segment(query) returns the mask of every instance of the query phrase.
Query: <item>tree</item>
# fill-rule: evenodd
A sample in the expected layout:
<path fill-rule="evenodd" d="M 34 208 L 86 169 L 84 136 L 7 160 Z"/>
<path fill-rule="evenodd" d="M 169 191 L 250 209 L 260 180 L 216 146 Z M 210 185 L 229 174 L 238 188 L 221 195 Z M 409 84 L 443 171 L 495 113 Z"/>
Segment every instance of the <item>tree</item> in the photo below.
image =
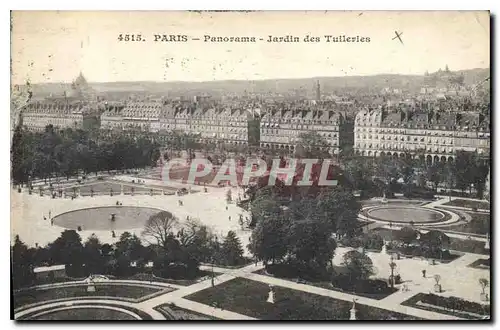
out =
<path fill-rule="evenodd" d="M 80 235 L 74 230 L 64 230 L 61 234 L 53 243 L 49 244 L 49 250 L 53 263 L 65 264 L 68 275 L 81 276 L 83 270 L 82 266 L 83 262 L 83 247 Z"/>
<path fill-rule="evenodd" d="M 200 262 L 205 261 L 210 261 L 212 254 L 212 243 L 215 237 L 206 225 L 204 225 L 197 219 L 191 218 L 185 222 L 185 223 L 179 234 L 179 239 L 181 247 L 185 254 L 185 263 L 190 265 L 191 268 L 197 270 Z"/>
<path fill-rule="evenodd" d="M 11 173 L 14 183 L 21 183 L 27 181 L 28 174 L 25 162 L 26 158 L 25 151 L 25 136 L 22 127 L 19 125 L 17 125 L 14 131 L 12 140 L 11 155 Z"/>
<path fill-rule="evenodd" d="M 444 180 L 444 169 L 442 163 L 437 162 L 439 163 L 436 163 L 431 166 L 427 167 L 426 174 L 426 176 L 427 180 L 432 182 L 434 187 L 434 190 L 438 190 L 437 189 L 440 183 Z"/>
<path fill-rule="evenodd" d="M 129 263 L 133 261 L 137 261 L 145 258 L 144 247 L 141 243 L 141 240 L 134 233 L 133 235 L 129 232 L 124 232 L 120 237 L 119 241 L 116 243 L 115 256 L 122 256 L 129 260 Z"/>
<path fill-rule="evenodd" d="M 456 158 L 454 163 L 453 172 L 456 182 L 456 187 L 464 192 L 468 188 L 474 183 L 476 174 L 478 170 L 477 167 L 477 156 L 474 152 L 461 151 L 457 151 Z"/>
<path fill-rule="evenodd" d="M 363 235 L 363 247 L 367 249 L 372 249 L 379 250 L 383 248 L 384 242 L 383 238 L 378 234 L 372 232 L 366 233 L 368 234 Z"/>
<path fill-rule="evenodd" d="M 294 261 L 307 268 L 322 271 L 326 270 L 326 266 L 331 263 L 336 247 L 336 243 L 332 236 L 332 232 L 328 223 L 320 219 L 310 218 L 306 218 L 301 220 L 294 220 L 291 228 L 288 233 L 288 254 Z"/>
<path fill-rule="evenodd" d="M 286 216 L 281 212 L 261 217 L 252 232 L 248 249 L 258 260 L 262 260 L 266 263 L 270 261 L 281 261 L 288 251 L 288 235 L 291 225 L 291 218 Z"/>
<path fill-rule="evenodd" d="M 221 256 L 223 259 L 225 265 L 234 266 L 238 265 L 244 260 L 243 255 L 243 249 L 241 243 L 239 239 L 234 231 L 229 231 L 222 244 L 221 249 Z"/>
<path fill-rule="evenodd" d="M 322 136 L 315 131 L 308 131 L 299 135 L 299 141 L 298 145 L 304 151 L 305 151 L 303 155 L 297 155 L 300 156 L 305 156 L 311 158 L 324 158 L 329 155 L 327 150 L 328 150 L 330 146 L 327 140 Z"/>
<path fill-rule="evenodd" d="M 330 231 L 337 233 L 338 236 L 343 236 L 352 237 L 358 235 L 360 231 L 358 216 L 361 208 L 360 204 L 351 191 L 338 186 L 336 186 L 326 190 L 315 198 L 315 203 L 309 204 L 311 212 L 314 211 L 314 215 L 328 222 L 330 226 Z M 296 208 L 304 207 L 302 204 L 296 204 Z"/>
<path fill-rule="evenodd" d="M 414 228 L 407 226 L 406 226 L 397 231 L 396 234 L 397 239 L 401 241 L 407 246 L 416 240 L 418 235 L 418 230 L 417 232 Z"/>
<path fill-rule="evenodd" d="M 489 285 L 489 281 L 488 280 L 484 278 L 480 278 L 478 282 L 479 282 L 480 285 L 482 290 L 482 294 L 485 294 L 485 290 L 488 285 Z"/>
<path fill-rule="evenodd" d="M 439 274 L 435 274 L 437 275 L 434 275 L 434 279 L 436 284 L 435 285 L 434 287 L 436 292 L 442 292 L 442 288 L 440 284 L 441 276 Z"/>
<path fill-rule="evenodd" d="M 168 237 L 173 234 L 173 230 L 175 229 L 178 224 L 178 219 L 171 213 L 167 211 L 163 211 L 151 216 L 146 223 L 145 227 L 142 233 L 142 236 L 154 239 L 159 246 L 166 248 L 168 241 Z"/>
<path fill-rule="evenodd" d="M 421 235 L 420 240 L 420 244 L 424 250 L 426 256 L 430 258 L 434 258 L 438 255 L 442 259 L 442 250 L 448 247 L 450 240 L 448 236 L 442 232 L 437 230 L 431 230 L 425 234 Z"/>
<path fill-rule="evenodd" d="M 101 248 L 101 244 L 99 240 L 95 234 L 92 234 L 87 240 L 84 245 L 83 251 L 86 269 L 87 272 L 91 274 L 98 274 L 103 272 L 104 259 L 102 255 Z"/>
<path fill-rule="evenodd" d="M 343 266 L 345 266 L 352 280 L 362 280 L 367 279 L 374 274 L 373 262 L 368 256 L 359 252 L 354 250 L 348 252 L 343 255 Z"/>
<path fill-rule="evenodd" d="M 373 168 L 371 159 L 361 158 L 353 158 L 344 163 L 344 173 L 349 181 L 351 185 L 354 190 L 366 190 L 370 185 L 373 174 Z"/>
<path fill-rule="evenodd" d="M 81 258 L 83 250 L 83 246 L 81 242 L 81 238 L 79 234 L 74 230 L 64 230 L 61 234 L 53 243 L 49 244 L 50 253 L 54 263 L 70 264 L 75 263 L 81 262 Z"/>
<path fill-rule="evenodd" d="M 11 248 L 11 254 L 12 260 L 11 269 L 12 273 L 13 285 L 16 288 L 18 288 L 31 285 L 35 281 L 35 276 L 33 270 L 33 257 L 31 252 L 28 248 L 20 239 L 18 235 L 16 235 L 14 240 L 14 244 Z"/>

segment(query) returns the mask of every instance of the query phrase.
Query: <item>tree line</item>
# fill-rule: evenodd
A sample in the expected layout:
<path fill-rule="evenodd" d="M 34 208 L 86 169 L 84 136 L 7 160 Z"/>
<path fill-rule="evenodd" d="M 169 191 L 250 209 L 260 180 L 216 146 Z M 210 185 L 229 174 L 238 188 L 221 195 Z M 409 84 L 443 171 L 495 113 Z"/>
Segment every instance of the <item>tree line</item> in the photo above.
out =
<path fill-rule="evenodd" d="M 149 219 L 140 238 L 134 234 L 127 232 L 122 233 L 118 241 L 114 244 L 102 243 L 94 233 L 84 243 L 78 232 L 74 230 L 64 230 L 57 239 L 46 246 L 29 247 L 21 241 L 19 236 L 15 237 L 14 243 L 11 247 L 13 284 L 15 288 L 24 287 L 37 284 L 34 272 L 34 267 L 65 264 L 67 276 L 73 278 L 82 278 L 92 274 L 99 274 L 110 275 L 120 278 L 126 278 L 143 273 L 169 279 L 193 279 L 200 275 L 200 263 L 209 263 L 226 266 L 236 266 L 245 263 L 241 242 L 234 232 L 229 231 L 225 237 L 218 238 L 205 226 L 195 219 L 191 219 L 181 226 L 177 218 L 168 212 L 160 212 Z M 152 270 L 146 267 L 148 262 L 153 262 Z"/>
<path fill-rule="evenodd" d="M 345 175 L 353 189 L 362 191 L 366 193 L 374 190 L 379 191 L 393 192 L 397 186 L 404 187 L 407 191 L 414 187 L 427 187 L 427 182 L 431 182 L 432 188 L 436 193 L 439 186 L 444 186 L 448 189 L 456 189 L 464 193 L 475 188 L 478 198 L 483 198 L 486 179 L 489 169 L 487 160 L 473 152 L 457 151 L 454 161 L 427 163 L 423 160 L 406 157 L 395 158 L 386 156 L 372 158 L 357 156 L 347 157 L 340 163 Z"/>
<path fill-rule="evenodd" d="M 62 130 L 56 130 L 52 125 L 48 125 L 43 132 L 34 132 L 26 130 L 20 126 L 16 127 L 12 140 L 11 157 L 12 178 L 15 183 L 25 183 L 34 178 L 46 179 L 56 176 L 64 176 L 69 177 L 81 172 L 85 174 L 96 173 L 102 171 L 142 168 L 155 165 L 160 156 L 160 143 L 147 136 L 110 135 L 99 132 L 92 132 L 69 128 Z"/>

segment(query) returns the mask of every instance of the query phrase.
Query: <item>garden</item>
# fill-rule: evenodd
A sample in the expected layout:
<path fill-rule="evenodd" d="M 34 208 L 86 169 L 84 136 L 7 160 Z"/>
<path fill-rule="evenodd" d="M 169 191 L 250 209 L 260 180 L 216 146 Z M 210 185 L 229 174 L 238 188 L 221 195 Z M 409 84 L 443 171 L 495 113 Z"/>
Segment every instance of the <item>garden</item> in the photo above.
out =
<path fill-rule="evenodd" d="M 489 205 L 491 204 L 485 201 L 473 200 L 461 199 L 454 199 L 454 200 L 441 204 L 444 206 L 452 206 L 469 208 L 475 210 L 482 209 L 489 210 L 491 206 Z"/>
<path fill-rule="evenodd" d="M 164 304 L 156 307 L 154 309 L 161 313 L 168 320 L 190 320 L 194 321 L 207 320 L 221 320 L 213 316 L 203 314 L 193 311 L 177 306 L 173 302 L 168 304 Z"/>
<path fill-rule="evenodd" d="M 469 267 L 479 269 L 490 269 L 490 259 L 479 259 L 467 266 Z"/>
<path fill-rule="evenodd" d="M 270 289 L 267 284 L 242 278 L 237 278 L 232 280 L 185 297 L 187 299 L 239 313 L 263 320 L 349 320 L 352 301 L 346 301 L 277 286 L 273 287 L 274 295 L 274 304 L 266 302 Z M 357 314 L 357 319 L 362 320 L 415 320 L 419 318 L 383 309 L 360 304 L 356 304 Z"/>
<path fill-rule="evenodd" d="M 31 289 L 25 289 L 14 292 L 13 300 L 15 308 L 30 304 L 61 299 L 83 297 L 101 297 L 124 298 L 129 300 L 133 300 L 169 289 L 168 288 L 147 286 L 121 284 L 117 285 L 107 284 L 102 284 L 94 283 L 95 291 L 87 292 L 88 286 L 87 284 L 60 286 L 44 289 L 39 289 L 35 288 Z"/>
<path fill-rule="evenodd" d="M 374 273 L 372 260 L 365 254 L 353 250 L 344 254 L 342 265 L 338 266 L 334 265 L 329 267 L 324 271 L 317 270 L 292 261 L 276 264 L 268 264 L 265 268 L 256 272 L 260 274 L 297 281 L 310 285 L 360 296 L 378 300 L 382 299 L 398 290 L 390 285 L 390 274 L 387 274 L 387 278 L 370 278 Z M 396 274 L 394 284 L 401 284 L 401 277 Z"/>
<path fill-rule="evenodd" d="M 490 213 L 474 212 L 466 212 L 471 217 L 471 221 L 469 222 L 456 225 L 442 226 L 439 227 L 440 229 L 466 233 L 485 235 L 490 234 L 490 227 L 491 217 Z"/>
<path fill-rule="evenodd" d="M 433 234 L 426 236 L 430 239 L 428 243 L 421 244 L 422 241 L 416 238 L 420 235 L 415 229 L 409 227 L 405 227 L 400 230 L 394 230 L 383 228 L 374 228 L 371 232 L 381 236 L 385 240 L 394 241 L 387 246 L 388 252 L 393 252 L 412 257 L 412 256 L 419 257 L 421 256 L 438 260 L 442 262 L 449 262 L 463 255 L 455 251 L 490 255 L 488 250 L 484 248 L 485 242 L 473 240 L 466 240 L 449 236 L 437 230 L 432 230 L 427 233 L 432 232 Z M 424 234 L 419 237 L 424 237 Z M 427 244 L 427 249 L 424 245 Z"/>
<path fill-rule="evenodd" d="M 401 304 L 403 305 L 422 309 L 455 316 L 462 318 L 470 319 L 474 320 L 483 319 L 486 315 L 489 319 L 490 311 L 490 304 L 482 304 L 469 301 L 455 297 L 445 297 L 429 293 L 419 293 Z"/>

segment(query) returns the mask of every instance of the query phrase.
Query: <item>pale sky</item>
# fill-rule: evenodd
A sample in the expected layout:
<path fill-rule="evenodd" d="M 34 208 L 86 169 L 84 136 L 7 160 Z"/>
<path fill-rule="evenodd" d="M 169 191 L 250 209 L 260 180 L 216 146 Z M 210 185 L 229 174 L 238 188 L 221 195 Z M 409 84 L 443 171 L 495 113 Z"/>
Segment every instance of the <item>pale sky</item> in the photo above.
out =
<path fill-rule="evenodd" d="M 469 12 L 312 12 L 197 13 L 183 12 L 108 12 L 104 11 L 88 12 L 16 12 L 12 13 L 12 84 L 23 84 L 28 78 L 32 83 L 47 82 L 71 82 L 81 71 L 90 82 L 127 81 L 205 81 L 232 79 L 254 80 L 276 78 L 296 78 L 322 76 L 367 75 L 382 73 L 422 74 L 427 70 L 433 72 L 448 65 L 451 70 L 490 67 L 490 17 L 487 11 Z M 298 36 L 301 40 L 308 35 L 322 37 L 319 43 L 266 43 L 268 35 L 280 36 L 289 35 Z M 257 43 L 209 43 L 203 41 L 204 35 L 219 36 L 256 36 Z M 154 42 L 153 34 L 185 34 L 202 40 L 174 43 Z M 323 35 L 344 35 L 348 36 L 370 37 L 370 43 L 327 43 Z M 118 42 L 119 33 L 141 34 L 146 42 Z M 392 40 L 396 31 L 402 32 L 403 45 L 397 40 Z"/>

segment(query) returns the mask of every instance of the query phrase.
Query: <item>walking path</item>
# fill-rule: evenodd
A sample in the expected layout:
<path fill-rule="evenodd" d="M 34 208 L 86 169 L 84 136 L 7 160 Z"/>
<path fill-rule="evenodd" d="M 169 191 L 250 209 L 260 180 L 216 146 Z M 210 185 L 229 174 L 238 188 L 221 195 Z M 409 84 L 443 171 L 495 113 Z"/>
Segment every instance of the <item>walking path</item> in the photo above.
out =
<path fill-rule="evenodd" d="M 414 316 L 420 318 L 436 320 L 456 320 L 460 318 L 444 314 L 437 313 L 400 305 L 399 303 L 395 304 L 387 303 L 381 303 L 381 301 L 336 291 L 326 289 L 304 284 L 297 283 L 290 281 L 257 274 L 245 274 L 245 278 L 273 285 L 310 293 L 351 302 L 355 299 L 357 303 L 388 310 L 400 313 Z M 415 294 L 415 292 L 413 292 L 411 296 Z"/>
<path fill-rule="evenodd" d="M 424 319 L 439 320 L 458 320 L 462 318 L 402 305 L 400 304 L 419 292 L 427 293 L 433 291 L 434 280 L 433 275 L 439 273 L 443 278 L 441 282 L 445 292 L 440 295 L 450 295 L 464 298 L 468 300 L 477 300 L 479 293 L 476 283 L 479 278 L 484 277 L 489 278 L 489 271 L 466 267 L 471 263 L 485 256 L 473 254 L 467 254 L 447 264 L 440 264 L 433 266 L 422 260 L 398 260 L 398 272 L 409 286 L 411 291 L 400 290 L 380 300 L 373 299 L 360 296 L 299 283 L 269 276 L 256 274 L 254 272 L 264 267 L 261 263 L 249 265 L 239 269 L 228 269 L 220 267 L 213 267 L 213 271 L 222 274 L 214 278 L 215 286 L 239 277 L 264 283 L 351 302 L 354 299 L 361 304 L 405 314 Z M 176 290 L 156 296 L 138 303 L 134 303 L 107 299 L 95 300 L 96 304 L 108 303 L 136 308 L 147 313 L 157 320 L 164 320 L 165 316 L 153 309 L 161 305 L 172 303 L 179 307 L 220 319 L 231 320 L 251 320 L 255 318 L 188 300 L 184 297 L 212 287 L 212 280 L 210 278 L 188 286 L 182 286 L 156 282 L 145 282 L 129 280 L 110 280 L 109 283 L 145 284 L 176 288 Z M 15 314 L 16 319 L 24 315 L 51 307 L 58 308 L 76 303 L 78 300 L 51 303 L 26 309 Z M 369 257 L 374 261 L 374 265 L 382 275 L 389 270 L 383 268 L 388 255 L 381 253 L 368 252 Z M 83 284 L 79 282 L 59 283 L 41 286 L 42 288 L 58 287 L 72 283 Z M 338 257 L 347 251 L 347 248 L 338 248 L 338 254 L 334 263 L 338 263 Z M 426 278 L 420 277 L 420 269 L 424 269 L 429 268 Z M 204 270 L 211 270 L 213 266 L 200 266 Z M 471 290 L 471 281 L 474 287 L 472 294 L 463 294 Z M 93 300 L 85 299 L 85 304 L 92 304 Z"/>
<path fill-rule="evenodd" d="M 452 316 L 401 305 L 403 301 L 420 292 L 426 293 L 433 292 L 434 279 L 432 275 L 439 274 L 442 278 L 441 283 L 445 291 L 439 295 L 459 297 L 471 301 L 479 301 L 480 288 L 477 281 L 481 278 L 490 279 L 490 272 L 486 269 L 475 269 L 466 266 L 479 259 L 484 259 L 488 256 L 467 253 L 461 257 L 447 264 L 430 265 L 426 260 L 409 259 L 397 260 L 397 272 L 410 287 L 410 291 L 399 291 L 381 300 L 377 300 L 267 276 L 252 273 L 263 268 L 262 264 L 252 264 L 239 269 L 229 269 L 207 265 L 200 266 L 202 270 L 212 270 L 222 274 L 214 278 L 215 286 L 239 277 L 351 302 L 354 297 L 361 304 L 389 310 L 422 318 L 437 320 L 460 319 Z M 240 213 L 246 216 L 245 212 L 234 205 L 225 203 L 226 188 L 215 189 L 209 188 L 211 194 L 189 194 L 185 196 L 101 196 L 97 198 L 82 198 L 69 202 L 65 200 L 51 200 L 50 209 L 54 215 L 80 208 L 113 205 L 118 199 L 126 205 L 137 205 L 161 208 L 165 207 L 173 212 L 182 220 L 188 216 L 201 219 L 210 224 L 218 235 L 225 235 L 229 229 L 236 231 L 244 246 L 250 233 L 239 226 L 237 219 Z M 51 302 L 23 310 L 15 314 L 15 318 L 51 307 L 64 308 L 79 303 L 92 304 L 107 303 L 119 306 L 136 308 L 150 315 L 156 320 L 164 320 L 165 316 L 155 310 L 159 305 L 171 303 L 188 310 L 222 319 L 254 319 L 247 316 L 184 299 L 189 295 L 212 287 L 212 279 L 209 278 L 189 286 L 183 286 L 169 283 L 129 280 L 109 280 L 102 283 L 168 287 L 177 289 L 136 303 L 121 301 L 113 299 L 92 299 Z M 58 237 L 62 230 L 42 219 L 47 210 L 47 201 L 33 195 L 19 194 L 15 192 L 12 197 L 11 217 L 17 220 L 13 222 L 13 233 L 20 233 L 22 239 L 33 245 L 42 237 L 48 242 Z M 376 276 L 386 279 L 390 272 L 388 254 L 367 252 L 378 272 Z M 43 285 L 38 288 L 56 288 L 69 285 L 82 285 L 83 281 Z M 338 247 L 335 252 L 334 264 L 339 265 L 343 254 L 351 249 Z M 445 203 L 447 199 L 430 202 L 426 207 L 434 207 Z M 467 234 L 449 233 L 450 237 L 468 239 Z M 120 232 L 117 232 L 117 238 L 111 239 L 102 235 L 98 237 L 112 243 L 118 239 Z M 469 237 L 478 241 L 486 241 L 485 237 Z M 426 279 L 420 273 L 424 269 L 428 270 Z M 81 234 L 84 238 L 92 233 L 83 231 Z M 237 195 L 237 189 L 232 187 L 233 196 Z M 184 202 L 183 206 L 177 205 L 180 198 Z M 401 229 L 396 226 L 392 227 L 384 226 L 390 229 Z"/>
<path fill-rule="evenodd" d="M 14 318 L 17 319 L 34 312 L 45 310 L 56 310 L 61 307 L 70 307 L 74 305 L 91 305 L 95 308 L 99 308 L 99 305 L 106 304 L 121 306 L 131 308 L 135 308 L 139 309 L 148 314 L 156 320 L 165 320 L 165 317 L 159 312 L 147 306 L 143 306 L 142 308 L 138 308 L 137 304 L 128 302 L 111 299 L 98 299 L 94 300 L 90 299 L 81 300 L 77 299 L 73 299 L 75 300 L 68 301 L 49 303 L 42 305 L 22 310 L 22 311 L 15 313 Z"/>
<path fill-rule="evenodd" d="M 465 240 L 473 240 L 483 242 L 487 242 L 488 238 L 484 235 L 464 233 L 453 231 L 448 231 L 444 226 L 448 224 L 453 224 L 462 222 L 459 216 L 464 214 L 466 221 L 470 221 L 470 216 L 462 211 L 471 211 L 471 208 L 452 206 L 442 204 L 449 202 L 449 198 L 445 196 L 435 196 L 439 198 L 436 200 L 419 207 L 441 210 L 440 211 L 449 213 L 452 218 L 446 221 L 433 224 L 425 223 L 415 223 L 414 226 L 419 227 L 429 227 L 438 226 L 440 231 L 445 232 L 447 236 Z M 369 221 L 374 221 L 374 222 L 364 227 L 368 230 L 372 230 L 376 228 L 383 228 L 391 230 L 399 230 L 404 227 L 404 225 L 398 224 L 387 224 L 387 222 L 375 220 L 360 213 L 358 216 L 360 220 Z M 452 197 L 451 201 L 455 199 L 475 200 L 475 199 L 456 197 Z M 429 230 L 419 228 L 419 231 L 426 234 Z M 370 208 L 375 207 L 374 205 L 369 205 L 364 208 Z M 490 212 L 490 210 L 477 210 L 479 211 Z M 389 203 L 392 200 L 388 200 Z"/>
<path fill-rule="evenodd" d="M 120 280 L 111 279 L 107 280 L 101 281 L 96 281 L 92 284 L 98 285 L 117 284 L 127 284 L 140 286 L 155 287 L 175 288 L 176 289 L 180 288 L 184 288 L 184 286 L 162 282 L 145 281 L 133 280 Z M 39 285 L 27 288 L 23 288 L 22 290 L 39 289 L 49 289 L 61 287 L 74 286 L 89 285 L 84 279 L 79 281 L 74 281 L 55 283 Z"/>

